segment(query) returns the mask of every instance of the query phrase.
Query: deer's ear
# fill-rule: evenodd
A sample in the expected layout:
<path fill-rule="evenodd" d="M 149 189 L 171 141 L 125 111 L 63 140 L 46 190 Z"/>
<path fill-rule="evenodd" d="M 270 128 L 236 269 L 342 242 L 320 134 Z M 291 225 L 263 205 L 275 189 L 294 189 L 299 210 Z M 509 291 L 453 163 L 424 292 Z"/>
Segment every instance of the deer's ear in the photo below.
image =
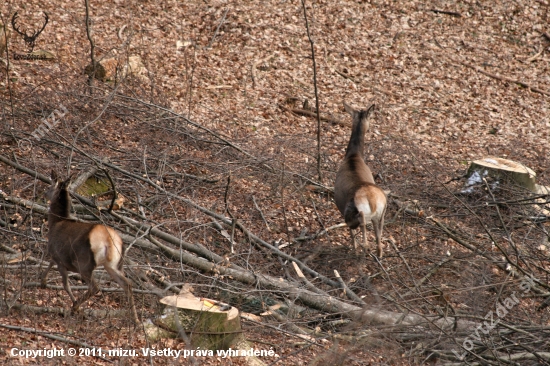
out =
<path fill-rule="evenodd" d="M 63 189 L 67 189 L 70 184 L 71 180 L 71 177 L 69 177 L 69 178 L 62 182 L 61 183 L 60 187 Z"/>
<path fill-rule="evenodd" d="M 75 175 L 77 175 L 77 174 L 76 170 L 75 172 L 71 173 L 69 177 L 66 180 L 61 183 L 61 188 L 64 189 L 68 188 Z"/>
<path fill-rule="evenodd" d="M 344 108 L 346 112 L 352 116 L 353 116 L 356 111 L 354 108 L 347 104 L 348 103 L 343 102 Z"/>
<path fill-rule="evenodd" d="M 367 108 L 366 112 L 367 110 L 368 115 L 374 111 L 376 107 L 376 105 L 377 104 L 373 103 Z"/>

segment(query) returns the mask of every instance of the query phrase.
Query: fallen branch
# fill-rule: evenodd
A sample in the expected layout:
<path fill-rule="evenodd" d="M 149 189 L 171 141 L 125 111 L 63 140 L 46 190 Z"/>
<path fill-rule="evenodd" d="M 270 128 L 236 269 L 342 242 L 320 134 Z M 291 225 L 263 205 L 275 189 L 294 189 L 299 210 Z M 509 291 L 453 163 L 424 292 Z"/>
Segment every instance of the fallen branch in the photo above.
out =
<path fill-rule="evenodd" d="M 138 231 L 144 231 L 159 238 L 177 246 L 182 249 L 194 253 L 215 263 L 225 263 L 226 259 L 210 251 L 198 243 L 194 244 L 186 242 L 170 234 L 164 232 L 149 225 L 141 223 L 137 221 L 115 212 L 111 212 L 111 215 L 119 219 L 129 226 Z M 241 268 L 233 264 L 232 266 L 238 269 Z"/>
<path fill-rule="evenodd" d="M 532 86 L 524 82 L 495 74 L 490 73 L 484 70 L 477 66 L 469 64 L 465 62 L 459 62 L 464 66 L 468 67 L 474 70 L 497 80 L 503 81 L 519 85 L 528 89 L 534 92 L 542 94 L 550 97 L 550 92 Z"/>
<path fill-rule="evenodd" d="M 37 314 L 52 314 L 65 315 L 71 313 L 70 309 L 52 307 L 44 306 L 35 306 L 29 305 L 15 304 L 10 308 L 15 309 L 22 311 L 26 311 Z M 81 309 L 79 313 L 89 318 L 98 318 L 117 317 L 124 318 L 128 316 L 128 310 L 99 310 L 87 308 L 85 309 Z"/>
<path fill-rule="evenodd" d="M 342 286 L 343 289 L 346 295 L 352 300 L 359 303 L 360 304 L 365 306 L 367 304 L 349 288 L 341 277 L 338 271 L 334 269 L 334 272 L 335 276 Z"/>
<path fill-rule="evenodd" d="M 284 110 L 295 114 L 300 116 L 304 116 L 316 118 L 318 117 L 317 113 L 308 110 L 295 108 L 289 108 L 281 104 L 278 104 L 280 108 Z M 319 115 L 320 120 L 339 125 L 343 127 L 349 127 L 352 125 L 349 123 L 345 122 L 332 118 L 323 115 Z"/>
<path fill-rule="evenodd" d="M 204 272 L 211 273 L 222 278 L 226 277 L 252 286 L 276 290 L 294 300 L 300 301 L 310 307 L 331 313 L 339 313 L 345 317 L 366 323 L 400 327 L 413 325 L 421 327 L 435 327 L 439 330 L 452 328 L 455 324 L 455 318 L 426 316 L 411 313 L 405 314 L 382 310 L 377 308 L 365 309 L 345 302 L 339 299 L 304 289 L 280 278 L 242 269 L 235 265 L 228 265 L 217 256 L 197 244 L 186 243 L 174 236 L 116 213 L 112 212 L 112 216 L 117 218 L 140 231 L 149 230 L 150 234 L 176 244 L 178 249 L 173 248 L 158 241 L 153 242 L 143 239 L 136 239 L 130 235 L 123 240 L 135 241 L 136 245 L 146 247 L 150 250 L 160 250 L 171 257 L 196 269 Z M 232 225 L 232 220 L 209 210 L 190 200 L 168 191 L 148 178 L 127 171 L 111 163 L 104 164 L 114 169 L 125 175 L 146 183 L 159 192 L 187 204 L 227 225 Z M 340 283 L 333 281 L 311 269 L 295 258 L 264 241 L 246 229 L 242 224 L 238 223 L 237 227 L 254 242 L 267 249 L 279 256 L 297 264 L 301 270 L 322 281 L 336 288 L 341 288 Z M 29 205 L 38 211 L 47 212 L 46 208 L 35 204 L 30 201 L 18 199 L 18 204 Z M 457 329 L 471 329 L 475 324 L 465 321 L 460 321 L 457 325 Z M 188 250 L 199 253 L 209 259 L 200 258 L 192 254 Z M 89 158 L 99 163 L 99 159 L 95 159 L 88 154 Z M 209 260 L 217 262 L 212 264 Z"/>
<path fill-rule="evenodd" d="M 430 11 L 435 13 L 438 14 L 442 14 L 449 15 L 455 17 L 462 17 L 462 15 L 460 13 L 451 11 L 447 11 L 435 9 L 430 9 Z"/>
<path fill-rule="evenodd" d="M 48 265 L 48 262 L 46 262 L 32 256 L 30 256 L 25 253 L 23 255 L 25 259 L 25 260 L 29 260 L 40 265 Z M 0 249 L 12 254 L 15 254 L 22 253 L 9 247 L 3 244 L 0 244 Z"/>
<path fill-rule="evenodd" d="M 0 161 L 1 161 L 29 175 L 34 178 L 38 178 L 39 179 L 45 183 L 50 184 L 50 178 L 47 176 L 34 171 L 34 170 L 30 169 L 19 164 L 7 158 L 2 155 L 0 155 Z"/>
<path fill-rule="evenodd" d="M 309 290 L 315 293 L 319 294 L 323 296 L 330 296 L 325 292 L 320 289 L 311 283 L 305 276 L 295 262 L 292 262 L 293 267 L 299 278 Z"/>
<path fill-rule="evenodd" d="M 285 316 L 281 314 L 275 310 L 271 311 L 267 314 L 272 317 L 278 321 L 281 325 L 285 325 L 292 331 L 294 336 L 305 340 L 311 343 L 316 343 L 315 338 L 309 335 L 313 331 L 308 331 L 298 326 Z"/>
<path fill-rule="evenodd" d="M 294 239 L 293 240 L 294 242 L 303 241 L 313 240 L 327 233 L 332 230 L 344 227 L 347 227 L 347 224 L 343 223 L 340 223 L 319 231 L 319 232 L 313 235 L 307 236 L 301 236 Z"/>
<path fill-rule="evenodd" d="M 185 203 L 207 215 L 212 217 L 220 221 L 229 226 L 233 225 L 233 220 L 209 210 L 188 199 L 168 191 L 148 178 L 129 172 L 114 164 L 110 163 L 105 164 L 123 174 L 144 182 L 166 195 Z M 313 270 L 297 259 L 283 252 L 277 248 L 258 237 L 245 228 L 241 223 L 237 221 L 235 226 L 256 243 L 268 249 L 277 255 L 285 259 L 296 262 L 304 272 L 306 272 L 312 276 L 320 279 L 331 286 L 337 288 L 341 287 L 337 282 L 333 281 Z M 198 247 L 198 244 L 191 244 L 191 248 Z M 117 214 L 113 212 L 112 215 L 121 218 Z"/>
<path fill-rule="evenodd" d="M 316 309 L 333 313 L 339 313 L 346 317 L 371 324 L 394 326 L 407 326 L 411 325 L 422 326 L 434 325 L 438 328 L 451 329 L 455 323 L 455 318 L 447 318 L 397 313 L 374 308 L 370 309 L 363 309 L 357 306 L 349 304 L 334 297 L 303 289 L 280 278 L 244 270 L 230 268 L 212 263 L 202 258 L 197 257 L 187 252 L 174 249 L 160 243 L 154 244 L 142 239 L 135 243 L 145 249 L 155 250 L 159 248 L 166 254 L 196 269 L 206 272 L 215 274 L 221 278 L 226 277 L 247 284 L 280 291 L 288 296 Z M 457 329 L 472 329 L 477 323 L 462 321 L 457 324 Z"/>
<path fill-rule="evenodd" d="M 100 286 L 100 292 L 115 292 L 124 293 L 124 289 L 119 287 L 115 288 L 116 287 L 102 288 Z M 144 290 L 132 288 L 132 292 L 136 293 L 147 294 L 159 295 L 157 292 L 149 290 Z M 42 287 L 42 284 L 38 282 L 28 282 L 24 284 L 24 287 L 29 288 L 35 287 L 39 288 Z M 46 285 L 46 288 L 54 290 L 64 290 L 64 287 L 59 285 Z M 71 285 L 71 290 L 87 290 L 89 286 L 77 286 Z M 161 296 L 164 297 L 164 295 Z"/>

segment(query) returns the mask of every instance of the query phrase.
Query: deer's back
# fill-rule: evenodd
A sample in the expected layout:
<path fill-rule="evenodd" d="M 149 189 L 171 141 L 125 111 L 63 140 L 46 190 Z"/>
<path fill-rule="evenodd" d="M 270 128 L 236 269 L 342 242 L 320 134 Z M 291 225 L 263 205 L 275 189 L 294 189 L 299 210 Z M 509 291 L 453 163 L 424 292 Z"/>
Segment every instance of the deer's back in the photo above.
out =
<path fill-rule="evenodd" d="M 358 154 L 354 154 L 343 161 L 337 173 L 335 184 L 335 201 L 338 208 L 343 215 L 348 202 L 354 199 L 355 193 L 359 188 L 366 184 L 374 184 L 374 179 L 371 171 L 363 160 L 362 156 Z"/>
<path fill-rule="evenodd" d="M 89 238 L 89 234 L 92 228 L 97 225 L 68 220 L 60 220 L 53 224 L 50 228 L 48 236 L 48 251 L 52 258 L 58 265 L 62 265 L 66 268 L 71 271 L 80 273 L 81 269 L 88 266 L 95 266 L 94 256 L 91 249 Z"/>

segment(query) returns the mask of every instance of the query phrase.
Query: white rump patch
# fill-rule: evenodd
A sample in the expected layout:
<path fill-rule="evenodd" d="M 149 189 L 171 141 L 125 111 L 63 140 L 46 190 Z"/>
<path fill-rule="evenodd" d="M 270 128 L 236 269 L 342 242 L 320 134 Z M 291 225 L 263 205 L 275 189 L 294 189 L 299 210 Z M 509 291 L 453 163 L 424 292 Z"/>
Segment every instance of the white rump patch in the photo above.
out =
<path fill-rule="evenodd" d="M 98 225 L 90 231 L 90 243 L 94 258 L 97 266 L 104 265 L 109 262 L 116 265 L 120 260 L 122 248 L 122 243 L 119 239 L 119 237 L 113 229 L 100 225 Z"/>
<path fill-rule="evenodd" d="M 367 200 L 366 202 L 360 202 L 359 205 L 356 201 L 356 206 L 359 212 L 363 212 L 367 221 L 371 219 L 370 218 L 372 214 L 370 206 Z"/>
<path fill-rule="evenodd" d="M 365 219 L 368 223 L 373 217 L 377 218 L 381 217 L 384 212 L 386 201 L 385 196 L 382 191 L 376 188 L 374 196 L 376 202 L 373 202 L 373 206 L 375 207 L 375 211 L 373 212 L 365 192 L 357 191 L 355 198 L 355 204 L 358 211 L 364 213 Z M 380 191 L 381 195 L 378 191 Z"/>

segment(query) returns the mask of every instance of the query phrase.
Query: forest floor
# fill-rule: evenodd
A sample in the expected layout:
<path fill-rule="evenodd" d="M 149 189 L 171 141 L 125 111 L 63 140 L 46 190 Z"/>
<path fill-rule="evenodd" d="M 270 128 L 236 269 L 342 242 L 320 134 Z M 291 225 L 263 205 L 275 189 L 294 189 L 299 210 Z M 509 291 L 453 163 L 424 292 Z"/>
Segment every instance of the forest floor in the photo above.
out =
<path fill-rule="evenodd" d="M 278 356 L 261 358 L 266 365 L 400 365 L 482 363 L 503 364 L 518 356 L 522 365 L 550 364 L 550 309 L 537 307 L 549 296 L 550 256 L 548 216 L 539 214 L 549 195 L 536 196 L 517 187 L 482 185 L 469 195 L 461 194 L 470 161 L 492 155 L 523 163 L 537 173 L 537 183 L 550 187 L 550 21 L 548 0 L 479 2 L 431 1 L 306 1 L 309 38 L 301 1 L 138 1 L 90 2 L 90 24 L 96 60 L 112 59 L 105 78 L 90 85 L 84 71 L 91 61 L 84 2 L 26 0 L 0 3 L 0 21 L 11 29 L 11 19 L 17 10 L 16 27 L 27 35 L 41 28 L 46 12 L 49 22 L 36 39 L 35 49 L 53 52 L 55 60 L 24 60 L 12 57 L 29 51 L 21 35 L 13 30 L 8 49 L 9 67 L 0 61 L 0 222 L 1 253 L 23 253 L 37 260 L 1 261 L 0 362 L 7 365 L 40 364 L 149 364 L 246 365 L 245 358 L 103 357 L 25 358 L 11 355 L 13 348 L 34 350 L 77 347 L 76 342 L 106 349 L 131 348 L 186 349 L 184 340 L 163 340 L 154 345 L 126 319 L 48 314 L 31 308 L 70 307 L 58 276 L 50 274 L 49 289 L 34 286 L 46 257 L 47 226 L 44 214 L 5 197 L 19 197 L 47 207 L 43 193 L 48 184 L 15 167 L 14 163 L 48 177 L 53 168 L 65 176 L 103 163 L 125 203 L 120 213 L 203 247 L 254 274 L 266 274 L 293 283 L 301 283 L 289 259 L 276 254 L 209 213 L 240 223 L 256 236 L 335 282 L 335 270 L 364 303 L 359 306 L 407 314 L 463 317 L 478 322 L 521 288 L 524 276 L 537 279 L 518 302 L 500 318 L 502 327 L 472 344 L 473 338 L 432 331 L 423 338 L 420 330 L 360 323 L 341 313 L 314 309 L 275 289 L 239 283 L 231 277 L 202 271 L 136 245 L 127 254 L 133 264 L 126 271 L 135 284 L 139 315 L 145 320 L 162 312 L 157 296 L 139 283 L 138 270 L 144 271 L 158 289 L 190 283 L 196 295 L 217 299 L 259 316 L 260 321 L 242 320 L 245 336 L 255 349 L 275 349 Z M 350 136 L 351 118 L 343 110 L 343 101 L 359 109 L 376 104 L 366 135 L 365 159 L 381 188 L 390 191 L 384 236 L 384 258 L 354 252 L 347 227 L 333 228 L 343 220 L 333 201 L 331 189 Z M 120 292 L 103 292 L 86 303 L 85 309 L 117 308 L 126 303 Z M 95 217 L 129 235 L 143 235 L 109 214 L 97 210 L 80 218 Z M 358 304 L 343 291 L 309 276 L 315 287 L 343 301 Z M 316 118 L 313 60 L 310 38 L 313 45 L 321 129 Z M 93 199 L 107 207 L 112 193 Z M 124 66 L 139 59 L 139 68 Z M 373 245 L 374 233 L 368 228 L 369 242 Z"/>

